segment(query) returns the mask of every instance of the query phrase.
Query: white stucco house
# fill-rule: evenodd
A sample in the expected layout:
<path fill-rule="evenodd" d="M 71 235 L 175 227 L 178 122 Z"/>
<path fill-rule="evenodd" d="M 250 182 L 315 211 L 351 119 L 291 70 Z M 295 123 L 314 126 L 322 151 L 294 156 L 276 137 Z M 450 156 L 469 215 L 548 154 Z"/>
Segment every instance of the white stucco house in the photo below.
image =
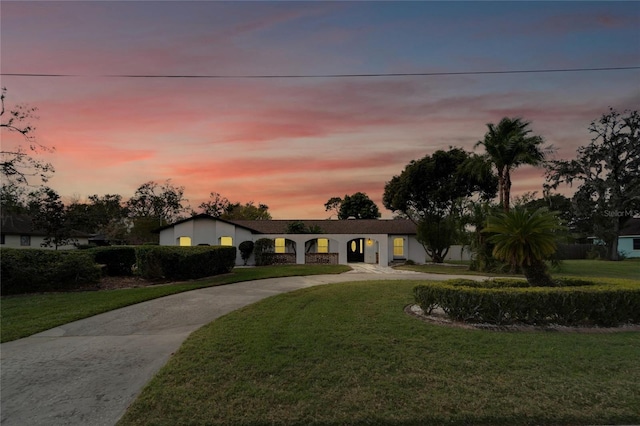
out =
<path fill-rule="evenodd" d="M 163 227 L 158 229 L 160 246 L 231 245 L 237 247 L 244 241 L 255 241 L 262 238 L 274 239 L 275 252 L 282 255 L 283 263 L 324 263 L 343 264 L 358 262 L 386 265 L 394 261 L 412 260 L 418 263 L 424 263 L 426 255 L 424 249 L 416 239 L 416 226 L 408 220 L 248 220 L 228 221 L 201 214 Z M 313 234 L 287 234 L 286 229 L 291 222 L 302 222 L 307 229 L 320 229 L 323 233 Z M 235 264 L 243 265 L 239 250 Z M 247 264 L 256 264 L 253 255 Z"/>
<path fill-rule="evenodd" d="M 618 243 L 618 252 L 623 254 L 628 258 L 640 258 L 640 218 L 632 218 L 628 220 L 620 231 Z"/>

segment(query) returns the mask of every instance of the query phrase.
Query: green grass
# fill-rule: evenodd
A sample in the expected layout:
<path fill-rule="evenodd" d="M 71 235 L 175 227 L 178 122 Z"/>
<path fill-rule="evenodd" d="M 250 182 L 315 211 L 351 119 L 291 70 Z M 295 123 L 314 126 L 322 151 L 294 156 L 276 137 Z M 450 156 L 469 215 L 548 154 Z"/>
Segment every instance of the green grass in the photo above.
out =
<path fill-rule="evenodd" d="M 640 259 L 627 259 L 627 260 L 615 262 L 602 260 L 566 260 L 562 261 L 559 267 L 551 268 L 552 276 L 567 276 L 587 278 L 592 277 L 632 279 L 640 280 Z M 468 268 L 468 263 L 455 262 L 455 266 L 447 266 L 430 264 L 420 265 L 412 265 L 400 266 L 397 268 L 429 273 L 451 274 L 462 275 L 478 275 L 498 277 L 499 276 L 523 276 L 521 275 L 516 275 L 470 271 Z"/>
<path fill-rule="evenodd" d="M 616 278 L 640 280 L 640 260 L 635 258 L 617 262 L 602 260 L 568 260 L 562 261 L 559 267 L 552 269 L 552 273 L 565 276 L 588 277 Z"/>
<path fill-rule="evenodd" d="M 227 315 L 196 331 L 143 391 L 118 425 L 223 425 L 313 425 L 536 424 L 639 424 L 640 418 L 640 332 L 627 332 L 594 334 L 538 332 L 515 333 L 457 329 L 426 323 L 405 314 L 402 307 L 413 302 L 411 294 L 416 282 L 381 281 L 337 284 L 306 289 L 269 298 Z"/>
<path fill-rule="evenodd" d="M 289 265 L 252 268 L 236 268 L 232 273 L 195 281 L 120 290 L 38 294 L 2 297 L 0 303 L 1 326 L 0 331 L 0 341 L 5 342 L 28 336 L 63 324 L 122 307 L 171 294 L 207 287 L 245 281 L 268 278 L 336 273 L 342 273 L 351 269 L 346 265 Z"/>

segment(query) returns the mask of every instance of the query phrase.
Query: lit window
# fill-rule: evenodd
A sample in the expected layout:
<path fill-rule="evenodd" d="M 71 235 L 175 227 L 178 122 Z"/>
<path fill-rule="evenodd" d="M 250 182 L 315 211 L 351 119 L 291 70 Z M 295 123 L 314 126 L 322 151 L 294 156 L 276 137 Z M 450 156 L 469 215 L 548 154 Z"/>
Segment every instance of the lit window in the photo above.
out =
<path fill-rule="evenodd" d="M 220 245 L 225 246 L 233 246 L 233 238 L 228 236 L 225 236 L 220 238 Z"/>
<path fill-rule="evenodd" d="M 275 241 L 275 253 L 286 253 L 286 249 L 285 240 L 284 238 L 276 238 Z"/>
<path fill-rule="evenodd" d="M 327 239 L 322 238 L 317 240 L 318 244 L 318 253 L 328 253 L 329 251 L 329 240 Z"/>
<path fill-rule="evenodd" d="M 402 238 L 395 238 L 393 241 L 393 246 L 394 250 L 393 252 L 394 256 L 404 256 L 404 239 Z"/>
<path fill-rule="evenodd" d="M 191 238 L 187 236 L 180 236 L 178 240 L 178 245 L 181 246 L 191 246 Z"/>

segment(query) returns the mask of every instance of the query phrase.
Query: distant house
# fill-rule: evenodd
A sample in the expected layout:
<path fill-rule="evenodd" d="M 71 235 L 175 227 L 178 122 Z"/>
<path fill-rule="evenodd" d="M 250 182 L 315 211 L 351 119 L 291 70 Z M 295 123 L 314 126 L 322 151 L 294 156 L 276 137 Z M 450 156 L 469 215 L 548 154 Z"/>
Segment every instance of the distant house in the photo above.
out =
<path fill-rule="evenodd" d="M 386 265 L 394 261 L 412 260 L 418 263 L 424 263 L 426 254 L 423 247 L 416 239 L 416 226 L 409 220 L 245 220 L 228 221 L 202 214 L 159 228 L 160 245 L 169 246 L 228 245 L 238 247 L 241 242 L 266 238 L 274 240 L 275 252 L 282 255 L 283 263 L 326 263 L 343 264 L 358 262 Z M 323 233 L 315 234 L 286 234 L 287 226 L 293 222 L 302 222 L 306 229 L 320 229 Z M 244 264 L 238 251 L 236 265 Z M 255 264 L 253 256 L 249 260 L 249 264 Z"/>
<path fill-rule="evenodd" d="M 618 252 L 621 253 L 628 258 L 640 258 L 640 218 L 632 218 L 628 220 L 620 231 L 618 243 Z"/>
<path fill-rule="evenodd" d="M 56 247 L 41 247 L 47 235 L 43 230 L 34 229 L 32 218 L 27 215 L 5 215 L 4 213 L 0 219 L 0 246 L 12 248 L 48 248 L 53 249 Z M 73 230 L 72 237 L 76 240 L 76 244 L 88 244 L 88 234 Z M 58 249 L 75 249 L 76 245 L 67 245 L 65 246 L 59 246 Z"/>

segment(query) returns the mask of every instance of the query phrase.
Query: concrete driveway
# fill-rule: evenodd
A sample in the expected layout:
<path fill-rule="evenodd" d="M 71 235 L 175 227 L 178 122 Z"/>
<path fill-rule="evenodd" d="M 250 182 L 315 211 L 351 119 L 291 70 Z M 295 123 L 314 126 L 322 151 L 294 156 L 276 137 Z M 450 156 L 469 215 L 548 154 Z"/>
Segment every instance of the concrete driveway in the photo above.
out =
<path fill-rule="evenodd" d="M 0 391 L 0 422 L 3 426 L 48 425 L 114 425 L 145 385 L 179 347 L 191 332 L 225 314 L 270 296 L 312 286 L 348 281 L 413 279 L 417 280 L 454 278 L 450 276 L 415 273 L 363 273 L 355 271 L 346 274 L 268 279 L 207 288 L 178 294 L 137 304 L 74 322 L 22 339 L 0 345 L 1 386 Z"/>

